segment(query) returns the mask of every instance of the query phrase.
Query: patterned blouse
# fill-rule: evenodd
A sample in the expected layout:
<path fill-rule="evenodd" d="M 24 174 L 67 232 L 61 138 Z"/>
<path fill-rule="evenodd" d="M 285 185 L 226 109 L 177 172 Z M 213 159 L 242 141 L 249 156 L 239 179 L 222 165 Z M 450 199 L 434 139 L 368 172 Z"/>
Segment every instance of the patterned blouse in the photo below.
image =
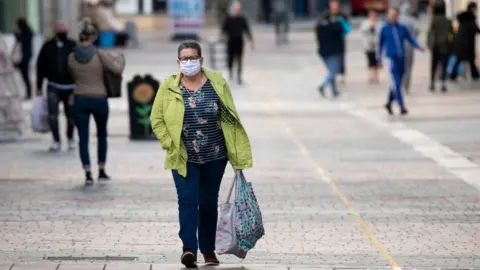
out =
<path fill-rule="evenodd" d="M 185 105 L 185 113 L 183 125 L 182 139 L 186 147 L 188 155 L 188 162 L 199 164 L 204 164 L 211 161 L 227 158 L 227 154 L 224 136 L 220 124 L 220 100 L 209 80 L 197 91 L 192 91 L 180 84 Z"/>

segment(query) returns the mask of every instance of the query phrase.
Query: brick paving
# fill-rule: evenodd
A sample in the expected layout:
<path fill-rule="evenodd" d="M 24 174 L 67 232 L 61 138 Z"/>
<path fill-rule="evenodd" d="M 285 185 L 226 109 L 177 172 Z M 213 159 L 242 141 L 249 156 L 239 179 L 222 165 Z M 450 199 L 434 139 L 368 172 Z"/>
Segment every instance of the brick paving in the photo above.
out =
<path fill-rule="evenodd" d="M 453 90 L 445 95 L 427 93 L 428 56 L 418 55 L 413 92 L 407 99 L 412 115 L 404 119 L 387 119 L 381 109 L 385 97 L 386 75 L 381 86 L 366 86 L 364 75 L 365 60 L 361 50 L 358 32 L 351 35 L 347 83 L 343 88 L 344 97 L 338 101 L 322 100 L 315 89 L 325 70 L 316 55 L 312 35 L 303 32 L 294 34 L 292 44 L 288 48 L 274 49 L 271 31 L 256 29 L 257 50 L 246 56 L 246 86 L 231 85 L 239 110 L 252 141 L 256 168 L 245 172 L 252 181 L 265 218 L 266 236 L 243 262 L 230 256 L 220 258 L 227 265 L 218 269 L 392 269 L 387 257 L 391 256 L 397 264 L 405 268 L 434 269 L 480 268 L 480 192 L 392 135 L 389 129 L 382 129 L 352 114 L 344 104 L 353 102 L 386 121 L 398 122 L 426 134 L 478 164 L 480 138 L 477 106 L 480 95 L 478 90 Z M 28 133 L 25 141 L 0 145 L 0 269 L 180 269 L 176 197 L 170 174 L 163 169 L 164 154 L 157 142 L 132 142 L 128 140 L 128 124 L 125 100 L 112 100 L 111 108 L 108 168 L 114 179 L 109 185 L 84 188 L 77 152 L 46 153 L 50 137 Z M 151 40 L 139 50 L 127 50 L 128 65 L 125 79 L 137 73 L 150 73 L 159 79 L 175 70 L 175 44 L 166 44 L 159 40 Z M 228 169 L 220 197 L 225 199 L 226 189 L 233 175 Z M 95 140 L 93 136 L 91 153 L 94 160 Z"/>

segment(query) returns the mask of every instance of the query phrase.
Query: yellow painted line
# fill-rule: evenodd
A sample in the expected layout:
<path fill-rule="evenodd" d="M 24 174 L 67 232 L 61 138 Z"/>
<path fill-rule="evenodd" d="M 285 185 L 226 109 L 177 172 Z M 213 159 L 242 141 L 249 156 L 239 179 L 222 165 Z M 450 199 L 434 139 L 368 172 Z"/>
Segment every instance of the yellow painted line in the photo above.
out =
<path fill-rule="evenodd" d="M 387 250 L 383 246 L 379 240 L 377 239 L 372 231 L 356 209 L 352 205 L 350 201 L 338 186 L 316 162 L 310 151 L 300 138 L 286 122 L 282 118 L 274 108 L 284 105 L 276 98 L 266 97 L 269 102 L 276 103 L 277 106 L 269 106 L 264 110 L 273 117 L 276 121 L 282 125 L 286 133 L 299 149 L 304 156 L 310 161 L 311 165 L 320 178 L 320 179 L 329 184 L 332 189 L 343 202 L 360 226 L 363 231 L 369 239 L 371 243 L 376 249 L 387 261 L 393 268 L 394 270 L 401 269 L 401 267 Z M 265 88 L 270 89 L 267 84 Z M 253 91 L 258 94 L 258 91 Z M 266 82 L 265 78 L 262 79 Z M 254 87 L 250 87 L 251 90 Z"/>

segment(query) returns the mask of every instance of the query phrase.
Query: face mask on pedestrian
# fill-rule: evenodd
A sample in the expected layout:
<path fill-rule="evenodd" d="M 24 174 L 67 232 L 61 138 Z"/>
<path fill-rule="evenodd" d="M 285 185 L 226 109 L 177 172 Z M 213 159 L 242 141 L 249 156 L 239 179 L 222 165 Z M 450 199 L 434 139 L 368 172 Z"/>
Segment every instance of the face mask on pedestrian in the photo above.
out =
<path fill-rule="evenodd" d="M 201 59 L 189 59 L 185 60 L 179 60 L 180 72 L 181 70 L 182 74 L 188 77 L 191 77 L 197 75 L 201 70 Z"/>
<path fill-rule="evenodd" d="M 67 32 L 58 32 L 56 33 L 56 37 L 59 41 L 63 41 L 67 40 Z"/>

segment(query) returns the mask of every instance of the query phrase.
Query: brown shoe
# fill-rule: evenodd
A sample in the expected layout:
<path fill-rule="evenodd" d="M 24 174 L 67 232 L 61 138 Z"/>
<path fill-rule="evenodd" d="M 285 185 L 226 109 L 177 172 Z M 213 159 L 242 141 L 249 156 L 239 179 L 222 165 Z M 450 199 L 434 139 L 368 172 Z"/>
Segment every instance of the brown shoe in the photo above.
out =
<path fill-rule="evenodd" d="M 212 253 L 204 254 L 203 254 L 206 266 L 219 266 L 220 264 L 219 260 L 218 260 L 216 255 L 213 251 Z"/>

